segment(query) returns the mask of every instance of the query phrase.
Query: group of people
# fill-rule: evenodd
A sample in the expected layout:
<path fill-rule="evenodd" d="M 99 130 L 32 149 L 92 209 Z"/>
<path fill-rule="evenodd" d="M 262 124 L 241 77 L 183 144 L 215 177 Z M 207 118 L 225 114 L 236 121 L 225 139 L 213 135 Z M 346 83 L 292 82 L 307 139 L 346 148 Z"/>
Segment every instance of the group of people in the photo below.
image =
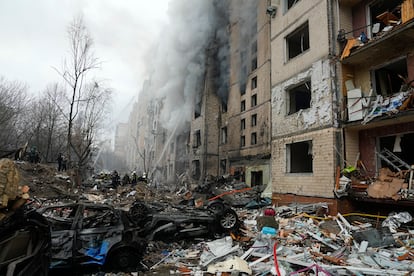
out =
<path fill-rule="evenodd" d="M 115 188 L 120 185 L 125 185 L 129 184 L 136 185 L 137 183 L 141 181 L 146 182 L 146 178 L 145 175 L 143 176 L 138 177 L 135 171 L 132 172 L 131 176 L 127 173 L 121 178 L 119 174 L 115 169 L 112 173 L 112 186 Z"/>
<path fill-rule="evenodd" d="M 57 159 L 58 165 L 58 171 L 66 171 L 67 167 L 67 160 L 65 156 L 61 153 L 60 152 Z"/>

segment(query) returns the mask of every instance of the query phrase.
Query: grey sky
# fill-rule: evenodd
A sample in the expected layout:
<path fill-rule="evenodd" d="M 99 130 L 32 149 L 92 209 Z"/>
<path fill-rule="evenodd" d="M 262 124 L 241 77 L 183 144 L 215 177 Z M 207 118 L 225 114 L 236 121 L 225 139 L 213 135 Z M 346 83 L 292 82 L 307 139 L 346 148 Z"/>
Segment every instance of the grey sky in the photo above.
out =
<path fill-rule="evenodd" d="M 147 50 L 152 46 L 159 33 L 160 27 L 165 23 L 169 0 L 0 0 L 0 75 L 11 81 L 19 81 L 27 84 L 31 93 L 36 93 L 44 89 L 50 83 L 63 81 L 52 67 L 61 68 L 64 58 L 68 56 L 68 49 L 67 27 L 74 17 L 83 14 L 85 23 L 95 43 L 95 55 L 103 62 L 102 69 L 96 73 L 98 78 L 106 80 L 107 85 L 114 89 L 113 121 L 116 123 L 127 119 L 130 109 L 129 103 L 135 100 L 138 93 L 146 76 L 146 58 Z"/>

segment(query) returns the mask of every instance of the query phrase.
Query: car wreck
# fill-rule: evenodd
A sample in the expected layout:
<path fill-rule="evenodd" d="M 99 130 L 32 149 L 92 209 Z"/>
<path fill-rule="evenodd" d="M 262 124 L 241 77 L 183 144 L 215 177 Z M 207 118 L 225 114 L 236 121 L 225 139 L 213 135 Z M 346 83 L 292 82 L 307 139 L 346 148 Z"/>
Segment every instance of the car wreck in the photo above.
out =
<path fill-rule="evenodd" d="M 169 204 L 151 203 L 136 201 L 128 211 L 118 209 L 108 205 L 88 202 L 80 202 L 52 205 L 38 209 L 39 213 L 45 217 L 51 226 L 51 269 L 68 268 L 66 267 L 77 268 L 84 266 L 98 266 L 110 271 L 123 271 L 136 270 L 142 268 L 140 263 L 145 252 L 148 240 L 170 240 L 187 239 L 210 236 L 215 237 L 236 229 L 239 224 L 237 215 L 231 208 L 226 207 L 219 211 L 207 208 L 198 208 L 186 206 L 173 206 Z"/>
<path fill-rule="evenodd" d="M 145 251 L 146 245 L 146 241 L 138 236 L 139 231 L 136 227 L 132 227 L 122 210 L 116 209 L 110 206 L 85 202 L 80 202 L 76 203 L 60 204 L 41 208 L 37 211 L 44 216 L 48 221 L 51 227 L 51 235 L 52 239 L 51 252 L 51 269 L 85 266 L 100 266 L 110 270 L 121 270 L 136 269 L 139 265 L 140 258 Z"/>

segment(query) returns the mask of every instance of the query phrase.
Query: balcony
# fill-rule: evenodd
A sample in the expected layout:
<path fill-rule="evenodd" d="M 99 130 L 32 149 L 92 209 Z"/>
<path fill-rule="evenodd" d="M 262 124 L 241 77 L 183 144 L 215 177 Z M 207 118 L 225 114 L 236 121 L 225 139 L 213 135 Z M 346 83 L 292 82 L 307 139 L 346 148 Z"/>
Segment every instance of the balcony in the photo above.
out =
<path fill-rule="evenodd" d="M 393 29 L 373 39 L 362 45 L 354 47 L 351 47 L 349 55 L 346 54 L 342 56 L 342 63 L 348 65 L 375 64 L 380 60 L 386 60 L 398 55 L 400 55 L 407 52 L 414 47 L 414 21 L 412 20 L 404 24 L 393 26 Z M 348 40 L 348 47 L 352 40 Z M 348 50 L 346 46 L 344 51 Z"/>

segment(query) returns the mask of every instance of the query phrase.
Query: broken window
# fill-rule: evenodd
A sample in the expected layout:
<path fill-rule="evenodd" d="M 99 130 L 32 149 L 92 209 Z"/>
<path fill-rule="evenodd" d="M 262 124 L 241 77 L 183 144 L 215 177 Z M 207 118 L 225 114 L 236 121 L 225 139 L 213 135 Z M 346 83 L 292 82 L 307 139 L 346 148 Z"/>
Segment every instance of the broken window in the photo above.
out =
<path fill-rule="evenodd" d="M 257 114 L 253 114 L 251 117 L 251 125 L 252 127 L 257 125 Z"/>
<path fill-rule="evenodd" d="M 201 144 L 201 132 L 202 131 L 198 130 L 193 134 L 193 147 L 196 148 L 200 146 Z"/>
<path fill-rule="evenodd" d="M 373 75 L 375 88 L 374 88 L 378 96 L 379 95 L 388 96 L 396 93 L 401 91 L 401 89 L 404 84 L 403 78 L 405 78 L 408 76 L 407 67 L 407 62 L 405 57 L 396 61 L 390 63 L 380 68 L 373 71 Z"/>
<path fill-rule="evenodd" d="M 284 0 L 286 1 L 286 5 L 284 6 L 286 6 L 286 10 L 288 10 L 293 7 L 296 3 L 300 1 L 301 0 Z"/>
<path fill-rule="evenodd" d="M 252 77 L 251 84 L 251 90 L 258 88 L 257 87 L 257 76 L 253 78 Z"/>
<path fill-rule="evenodd" d="M 245 137 L 243 134 L 241 137 L 241 142 L 240 140 L 241 147 L 244 147 L 245 145 Z"/>
<path fill-rule="evenodd" d="M 309 173 L 313 171 L 313 162 L 312 145 L 312 141 L 305 141 L 303 142 L 299 142 L 286 145 L 287 160 L 286 165 L 287 163 L 287 172 L 292 173 Z"/>
<path fill-rule="evenodd" d="M 401 8 L 402 0 L 389 0 L 385 1 L 375 1 L 369 5 L 369 22 L 372 28 L 371 31 L 372 38 L 379 34 L 381 34 L 381 32 L 385 27 L 393 25 L 397 25 L 401 19 Z"/>
<path fill-rule="evenodd" d="M 198 160 L 193 160 L 192 163 L 192 175 L 194 179 L 199 179 L 201 175 L 200 165 L 200 161 Z"/>
<path fill-rule="evenodd" d="M 404 134 L 393 135 L 379 138 L 379 151 L 382 152 L 385 148 L 404 162 L 409 165 L 414 164 L 414 143 L 411 142 L 414 141 L 414 133 L 402 133 Z M 379 167 L 387 167 L 395 172 L 397 170 L 391 165 L 384 160 L 377 160 L 381 162 Z M 399 166 L 398 162 L 396 165 Z M 407 169 L 405 168 L 399 168 L 402 169 Z"/>
<path fill-rule="evenodd" d="M 308 23 L 306 23 L 294 31 L 286 37 L 288 60 L 289 60 L 299 55 L 309 49 L 310 45 L 309 44 L 309 28 Z"/>
<path fill-rule="evenodd" d="M 83 211 L 82 223 L 82 227 L 83 229 L 92 228 L 97 228 L 114 226 L 119 222 L 119 218 L 115 215 L 112 209 L 103 207 L 95 207 L 91 206 L 91 207 L 87 206 Z"/>
<path fill-rule="evenodd" d="M 226 144 L 227 142 L 227 127 L 223 127 L 221 130 L 221 142 L 222 144 Z"/>
<path fill-rule="evenodd" d="M 253 71 L 257 69 L 257 57 L 253 57 L 252 60 L 251 67 L 251 71 Z"/>
<path fill-rule="evenodd" d="M 302 109 L 305 109 L 310 108 L 311 100 L 311 83 L 310 81 L 306 81 L 306 82 L 292 88 L 288 90 L 288 100 L 289 104 L 288 108 L 288 115 L 295 113 Z"/>
<path fill-rule="evenodd" d="M 246 109 L 246 104 L 245 100 L 242 100 L 241 103 L 241 112 L 245 111 Z"/>
<path fill-rule="evenodd" d="M 263 171 L 252 171 L 251 174 L 251 186 L 258 186 L 263 185 Z"/>
<path fill-rule="evenodd" d="M 227 164 L 227 160 L 226 159 L 222 159 L 221 161 L 220 159 L 220 174 L 222 175 L 226 174 L 227 169 L 226 171 L 227 166 L 226 168 Z"/>
<path fill-rule="evenodd" d="M 256 95 L 252 95 L 251 98 L 251 106 L 253 107 L 257 105 L 257 95 L 255 94 Z"/>
<path fill-rule="evenodd" d="M 251 134 L 251 145 L 256 145 L 257 143 L 257 134 L 258 133 L 254 132 L 252 133 Z"/>
<path fill-rule="evenodd" d="M 245 119 L 241 119 L 241 125 L 240 129 L 243 130 L 245 130 L 246 127 L 246 123 Z"/>
<path fill-rule="evenodd" d="M 66 230 L 71 229 L 75 217 L 77 212 L 77 206 L 75 205 L 73 205 L 68 206 L 57 206 L 46 209 L 46 210 L 42 215 L 46 217 L 51 223 L 51 227 L 53 231 L 55 231 Z"/>

